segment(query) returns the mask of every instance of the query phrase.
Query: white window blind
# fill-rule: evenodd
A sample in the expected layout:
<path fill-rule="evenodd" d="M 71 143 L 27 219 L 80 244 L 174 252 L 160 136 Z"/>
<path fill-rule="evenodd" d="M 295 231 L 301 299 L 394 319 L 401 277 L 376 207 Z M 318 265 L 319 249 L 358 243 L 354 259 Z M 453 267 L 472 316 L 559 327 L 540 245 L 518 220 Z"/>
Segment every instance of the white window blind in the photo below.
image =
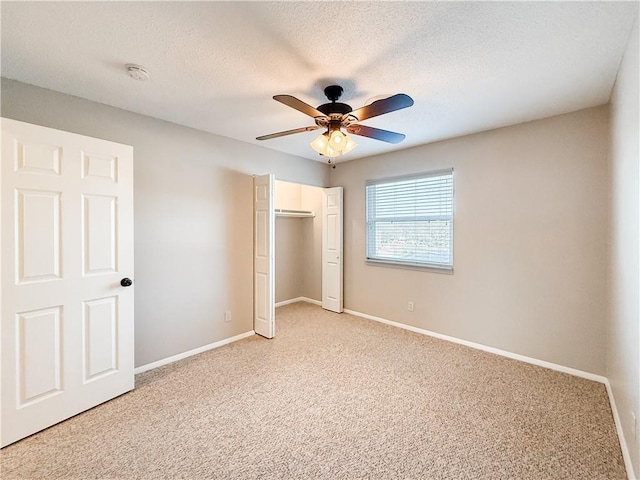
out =
<path fill-rule="evenodd" d="M 404 265 L 453 269 L 453 169 L 443 171 L 433 172 L 409 176 L 366 181 L 367 255 L 367 261 L 390 263 Z"/>

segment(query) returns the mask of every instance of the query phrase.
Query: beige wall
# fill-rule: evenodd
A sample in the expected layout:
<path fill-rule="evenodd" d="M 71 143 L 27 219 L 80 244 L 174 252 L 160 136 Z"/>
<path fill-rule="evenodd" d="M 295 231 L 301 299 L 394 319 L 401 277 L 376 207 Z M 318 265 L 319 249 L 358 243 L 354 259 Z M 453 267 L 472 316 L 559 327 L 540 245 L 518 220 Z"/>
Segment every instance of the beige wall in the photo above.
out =
<path fill-rule="evenodd" d="M 639 119 L 639 80 L 640 76 L 638 24 L 637 20 L 618 74 L 611 101 L 611 151 L 612 197 L 611 252 L 612 261 L 611 276 L 611 318 L 609 326 L 607 352 L 607 372 L 636 475 L 640 475 L 640 444 L 633 434 L 632 411 L 640 423 L 640 356 L 639 265 L 640 210 L 639 165 L 640 124 Z"/>
<path fill-rule="evenodd" d="M 322 189 L 317 187 L 306 185 L 301 185 L 301 201 L 302 209 L 315 212 L 316 216 L 312 219 L 306 219 L 303 223 L 303 234 L 304 257 L 301 263 L 303 270 L 303 291 L 302 296 L 318 301 L 322 301 L 322 200 L 323 196 Z"/>
<path fill-rule="evenodd" d="M 301 201 L 301 192 L 302 184 L 289 182 L 276 179 L 274 183 L 274 204 L 276 209 L 293 210 L 302 210 Z"/>
<path fill-rule="evenodd" d="M 605 351 L 604 338 L 608 311 L 606 298 L 608 258 L 607 252 L 608 184 L 607 154 L 608 128 L 607 107 L 600 107 L 574 113 L 400 151 L 390 154 L 338 164 L 331 174 L 331 185 L 344 187 L 344 214 L 345 308 L 404 323 L 462 339 L 598 374 L 605 374 Z M 454 274 L 448 274 L 365 264 L 365 215 L 364 192 L 365 180 L 440 169 L 455 168 Z M 415 312 L 407 311 L 407 301 L 415 302 Z"/>
<path fill-rule="evenodd" d="M 275 302 L 281 302 L 302 296 L 302 286 L 303 278 L 300 263 L 303 257 L 302 251 L 303 245 L 303 226 L 301 218 L 287 217 L 276 217 L 275 248 Z M 276 179 L 274 186 L 274 201 L 276 209 L 295 210 L 301 210 L 301 184 L 282 181 Z"/>
<path fill-rule="evenodd" d="M 253 235 L 252 174 L 274 173 L 280 179 L 323 186 L 327 184 L 328 170 L 326 165 L 263 148 L 6 79 L 1 79 L 2 116 L 54 128 L 128 144 L 134 146 L 135 272 L 136 305 L 135 310 L 135 341 L 136 367 L 202 346 L 252 329 Z M 232 311 L 232 322 L 224 322 L 225 310 Z"/>
<path fill-rule="evenodd" d="M 304 257 L 303 252 L 304 241 L 303 234 L 303 224 L 307 219 L 288 217 L 276 217 L 275 250 L 275 303 L 296 298 L 303 296 L 303 271 L 301 267 L 301 263 Z"/>

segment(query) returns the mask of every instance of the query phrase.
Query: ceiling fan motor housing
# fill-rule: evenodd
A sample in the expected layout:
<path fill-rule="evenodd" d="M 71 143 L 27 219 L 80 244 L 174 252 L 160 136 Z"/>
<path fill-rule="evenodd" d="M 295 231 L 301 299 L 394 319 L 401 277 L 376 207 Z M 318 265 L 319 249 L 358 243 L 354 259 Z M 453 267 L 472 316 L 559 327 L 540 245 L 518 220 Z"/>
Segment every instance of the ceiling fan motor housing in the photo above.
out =
<path fill-rule="evenodd" d="M 340 114 L 342 115 L 350 113 L 352 109 L 349 105 L 342 103 L 333 103 L 329 103 L 321 105 L 316 109 L 328 116 L 332 114 Z"/>
<path fill-rule="evenodd" d="M 344 91 L 342 87 L 338 85 L 329 85 L 324 89 L 324 93 L 327 98 L 332 102 L 336 102 L 341 96 L 343 92 Z"/>
<path fill-rule="evenodd" d="M 329 99 L 331 103 L 327 103 L 320 106 L 316 109 L 328 116 L 332 114 L 340 114 L 342 115 L 350 113 L 352 109 L 349 105 L 342 103 L 336 102 L 341 96 L 343 92 L 343 88 L 338 85 L 330 85 L 325 88 L 324 91 L 325 96 Z"/>

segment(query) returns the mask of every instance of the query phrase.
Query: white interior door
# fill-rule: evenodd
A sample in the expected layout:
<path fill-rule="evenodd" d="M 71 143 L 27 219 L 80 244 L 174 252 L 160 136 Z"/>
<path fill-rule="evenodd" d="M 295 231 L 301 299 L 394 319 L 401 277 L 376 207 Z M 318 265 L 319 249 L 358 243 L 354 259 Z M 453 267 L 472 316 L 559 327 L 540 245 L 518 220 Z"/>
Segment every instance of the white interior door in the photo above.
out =
<path fill-rule="evenodd" d="M 133 315 L 133 287 L 125 288 L 120 284 L 123 277 L 133 278 L 133 148 L 123 145 L 2 118 L 1 207 L 1 351 L 2 369 L 1 446 L 7 445 L 134 388 Z"/>
<path fill-rule="evenodd" d="M 343 312 L 343 260 L 342 256 L 343 248 L 343 187 L 332 187 L 323 190 L 323 205 L 322 252 L 322 308 L 339 313 Z"/>
<path fill-rule="evenodd" d="M 272 174 L 254 177 L 254 332 L 267 338 L 273 338 L 275 334 L 275 243 L 274 179 Z"/>

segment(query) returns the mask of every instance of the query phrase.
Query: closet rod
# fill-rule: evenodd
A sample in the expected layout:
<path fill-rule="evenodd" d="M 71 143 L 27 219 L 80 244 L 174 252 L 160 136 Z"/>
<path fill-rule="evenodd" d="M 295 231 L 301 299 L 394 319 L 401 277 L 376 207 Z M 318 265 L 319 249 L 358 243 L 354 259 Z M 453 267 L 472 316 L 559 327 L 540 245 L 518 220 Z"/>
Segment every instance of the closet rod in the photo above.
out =
<path fill-rule="evenodd" d="M 297 210 L 279 209 L 275 209 L 275 216 L 290 217 L 311 218 L 315 217 L 315 213 L 312 211 L 301 211 Z"/>

